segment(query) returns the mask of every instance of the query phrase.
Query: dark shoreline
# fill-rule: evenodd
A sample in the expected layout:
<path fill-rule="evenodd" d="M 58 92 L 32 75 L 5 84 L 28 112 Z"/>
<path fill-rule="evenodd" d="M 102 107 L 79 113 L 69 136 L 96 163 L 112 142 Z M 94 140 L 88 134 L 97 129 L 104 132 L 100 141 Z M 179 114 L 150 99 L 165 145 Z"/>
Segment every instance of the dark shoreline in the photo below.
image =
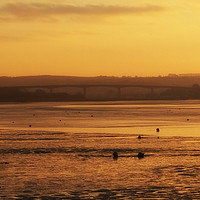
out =
<path fill-rule="evenodd" d="M 170 102 L 177 101 L 196 101 L 200 100 L 200 99 L 107 99 L 103 100 L 97 99 L 95 100 L 90 99 L 86 100 L 65 100 L 49 101 L 51 100 L 47 101 L 48 100 L 42 101 L 0 101 L 0 104 L 11 104 L 15 103 L 13 104 L 30 103 L 57 103 L 62 102 L 60 103 L 69 102 L 75 103 L 80 102 L 82 103 L 83 102 L 140 102 L 144 101 L 148 102 L 153 101 L 160 101 L 158 102 L 163 101 L 163 102 L 166 101 Z"/>

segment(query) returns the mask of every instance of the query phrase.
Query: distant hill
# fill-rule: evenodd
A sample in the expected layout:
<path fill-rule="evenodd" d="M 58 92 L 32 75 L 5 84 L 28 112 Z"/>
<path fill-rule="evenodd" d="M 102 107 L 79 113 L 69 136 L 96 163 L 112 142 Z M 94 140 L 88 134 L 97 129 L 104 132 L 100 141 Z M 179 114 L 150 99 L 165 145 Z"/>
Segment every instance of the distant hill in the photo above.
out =
<path fill-rule="evenodd" d="M 99 100 L 103 101 L 108 100 L 173 100 L 200 99 L 200 76 L 177 75 L 171 74 L 169 76 L 161 77 L 111 77 L 107 76 L 89 77 L 56 76 L 39 76 L 5 77 L 0 77 L 0 102 L 31 102 L 64 101 L 94 101 Z M 78 85 L 75 87 L 67 87 L 71 85 Z M 66 84 L 66 88 L 62 86 Z M 120 87 L 124 85 L 127 87 Z M 117 87 L 113 86 L 117 84 Z"/>
<path fill-rule="evenodd" d="M 55 76 L 46 75 L 42 76 L 30 76 L 8 77 L 0 77 L 0 87 L 22 86 L 55 85 L 75 84 L 79 85 L 90 84 L 96 85 L 94 84 L 107 84 L 105 85 L 113 84 L 117 84 L 124 85 L 128 84 L 153 85 L 159 85 L 164 86 L 162 85 L 173 86 L 189 86 L 189 87 L 195 84 L 199 84 L 200 86 L 200 75 L 196 76 L 192 75 L 191 76 L 189 75 L 185 76 L 181 75 L 180 76 L 174 75 L 154 77 L 117 77 L 107 76 L 89 77 L 85 77 L 63 76 Z"/>

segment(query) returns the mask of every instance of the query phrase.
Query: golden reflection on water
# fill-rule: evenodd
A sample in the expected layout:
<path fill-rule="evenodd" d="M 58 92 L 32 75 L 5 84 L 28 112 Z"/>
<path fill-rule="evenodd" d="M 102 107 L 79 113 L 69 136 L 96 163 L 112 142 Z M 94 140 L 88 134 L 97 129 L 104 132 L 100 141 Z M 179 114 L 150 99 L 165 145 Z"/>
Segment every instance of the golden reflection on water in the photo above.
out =
<path fill-rule="evenodd" d="M 0 169 L 1 173 L 0 186 L 0 199 L 107 199 L 157 199 L 161 198 L 166 199 L 200 199 L 199 187 L 200 173 L 200 163 L 199 158 L 200 154 L 199 119 L 199 102 L 177 102 L 172 105 L 168 104 L 162 106 L 160 102 L 152 106 L 139 103 L 135 106 L 131 105 L 115 106 L 110 105 L 105 109 L 102 105 L 93 107 L 76 105 L 64 107 L 60 107 L 59 103 L 35 104 L 21 104 L 9 106 L 0 106 L 2 118 L 0 122 Z M 137 157 L 138 152 L 143 152 L 145 156 L 142 160 Z M 112 157 L 113 151 L 117 151 L 119 156 L 117 160 Z M 160 132 L 155 131 L 159 126 Z M 142 138 L 138 139 L 139 134 Z"/>

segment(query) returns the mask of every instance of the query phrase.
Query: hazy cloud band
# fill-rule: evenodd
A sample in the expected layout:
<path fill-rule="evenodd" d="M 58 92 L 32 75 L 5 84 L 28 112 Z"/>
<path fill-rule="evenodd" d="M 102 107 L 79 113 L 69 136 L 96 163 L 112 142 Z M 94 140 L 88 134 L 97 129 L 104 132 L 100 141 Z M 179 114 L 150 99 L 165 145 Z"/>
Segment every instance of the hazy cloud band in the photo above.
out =
<path fill-rule="evenodd" d="M 33 3 L 27 4 L 29 3 L 7 3 L 9 4 L 2 5 L 0 8 L 0 15 L 8 15 L 16 18 L 23 19 L 32 19 L 50 16 L 67 15 L 83 15 L 88 16 L 92 15 L 95 16 L 114 15 L 135 14 L 140 14 L 150 12 L 157 12 L 162 11 L 165 9 L 162 7 L 151 5 L 140 7 L 116 6 L 91 5 L 84 6 L 64 5 L 51 4 Z"/>

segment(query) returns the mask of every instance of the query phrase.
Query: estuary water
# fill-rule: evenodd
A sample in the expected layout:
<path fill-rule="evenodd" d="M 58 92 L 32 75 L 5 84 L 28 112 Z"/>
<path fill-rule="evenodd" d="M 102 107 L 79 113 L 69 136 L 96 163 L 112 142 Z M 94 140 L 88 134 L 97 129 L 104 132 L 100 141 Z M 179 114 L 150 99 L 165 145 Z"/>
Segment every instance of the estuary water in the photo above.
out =
<path fill-rule="evenodd" d="M 75 102 L 0 104 L 0 199 L 28 199 L 32 200 L 89 199 L 200 199 L 200 101 L 127 101 L 125 102 Z M 119 159 L 113 159 L 112 155 L 114 151 L 118 151 Z M 137 156 L 138 152 L 144 152 L 144 158 L 140 159 Z M 155 131 L 159 127 L 159 132 Z M 137 139 L 140 134 L 141 139 Z"/>

